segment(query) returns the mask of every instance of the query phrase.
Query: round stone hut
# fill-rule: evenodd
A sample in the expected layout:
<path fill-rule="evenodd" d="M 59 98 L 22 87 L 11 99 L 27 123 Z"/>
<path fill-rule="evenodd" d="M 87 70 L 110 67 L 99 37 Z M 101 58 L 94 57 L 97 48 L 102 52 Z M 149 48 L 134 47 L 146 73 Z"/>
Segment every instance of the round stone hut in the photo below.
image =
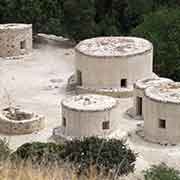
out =
<path fill-rule="evenodd" d="M 77 93 L 87 93 L 85 92 L 98 93 L 118 97 L 127 97 L 132 96 L 133 88 L 134 81 L 144 78 L 152 77 L 153 73 L 152 71 L 153 57 L 153 47 L 151 43 L 145 39 L 133 37 L 99 37 L 85 40 L 81 42 L 76 46 L 75 51 L 76 68 L 77 88 Z"/>
<path fill-rule="evenodd" d="M 133 100 L 134 98 L 134 112 L 133 112 L 135 117 L 139 119 L 143 119 L 143 115 L 144 99 L 144 95 L 145 89 L 152 86 L 156 86 L 161 85 L 167 83 L 173 82 L 173 81 L 167 78 L 163 78 L 155 77 L 153 78 L 147 78 L 140 80 L 136 81 L 136 83 L 134 85 Z"/>
<path fill-rule="evenodd" d="M 163 144 L 175 144 L 180 142 L 180 83 L 167 83 L 169 84 L 165 84 L 154 87 L 150 87 L 145 90 L 144 116 L 144 132 L 145 138 L 153 142 L 155 142 Z"/>
<path fill-rule="evenodd" d="M 102 136 L 107 135 L 112 131 L 113 127 L 116 127 L 114 119 L 115 117 L 115 110 L 117 105 L 117 101 L 113 98 L 108 96 L 99 95 L 87 94 L 83 94 L 85 95 L 81 95 L 75 96 L 62 100 L 62 125 L 64 133 L 65 136 L 72 137 L 79 137 L 98 136 Z"/>
<path fill-rule="evenodd" d="M 6 58 L 9 57 L 13 58 L 23 56 L 28 54 L 31 53 L 32 49 L 32 25 L 30 24 L 0 24 L 0 57 Z"/>

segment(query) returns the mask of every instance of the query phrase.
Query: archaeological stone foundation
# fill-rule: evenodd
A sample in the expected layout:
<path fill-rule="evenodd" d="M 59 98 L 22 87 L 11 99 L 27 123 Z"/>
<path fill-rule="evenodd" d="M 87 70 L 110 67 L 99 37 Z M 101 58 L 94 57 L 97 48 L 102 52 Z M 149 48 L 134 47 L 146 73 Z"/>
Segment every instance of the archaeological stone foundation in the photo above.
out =
<path fill-rule="evenodd" d="M 152 44 L 148 41 L 144 39 L 133 37 L 99 37 L 85 40 L 81 42 L 76 46 L 75 51 L 76 69 L 77 91 L 79 93 L 88 93 L 86 92 L 108 95 L 116 97 L 127 97 L 132 96 L 133 92 L 133 85 L 135 81 L 144 78 L 149 78 L 154 75 L 152 71 L 153 57 L 153 48 Z"/>
<path fill-rule="evenodd" d="M 17 58 L 26 55 L 30 54 L 32 51 L 32 25 L 30 24 L 1 24 L 0 27 L 0 57 L 7 58 Z"/>
<path fill-rule="evenodd" d="M 2 110 L 0 114 L 0 133 L 2 133 L 10 135 L 17 135 L 28 134 L 41 130 L 45 127 L 45 120 L 44 116 L 36 114 L 32 112 L 23 111 L 15 108 L 10 108 L 10 107 Z"/>

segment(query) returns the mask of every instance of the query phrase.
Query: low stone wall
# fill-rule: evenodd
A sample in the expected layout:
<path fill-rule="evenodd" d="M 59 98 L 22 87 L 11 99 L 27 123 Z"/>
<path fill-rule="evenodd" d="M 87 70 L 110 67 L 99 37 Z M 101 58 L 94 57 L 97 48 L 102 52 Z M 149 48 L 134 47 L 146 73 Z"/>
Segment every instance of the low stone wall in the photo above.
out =
<path fill-rule="evenodd" d="M 32 116 L 32 118 L 28 120 L 18 120 L 20 121 L 15 120 L 11 120 L 7 118 L 1 113 L 0 116 L 0 133 L 2 133 L 11 135 L 18 134 L 16 135 L 25 134 L 29 134 L 42 129 L 45 127 L 45 118 L 43 116 L 37 115 L 36 114 Z"/>
<path fill-rule="evenodd" d="M 69 39 L 65 38 L 61 36 L 59 36 L 53 35 L 40 33 L 38 34 L 37 35 L 33 37 L 35 43 L 46 44 L 48 44 L 56 46 L 60 46 L 66 48 L 71 48 L 75 46 L 77 44 Z"/>
<path fill-rule="evenodd" d="M 86 94 L 88 93 L 97 94 L 109 96 L 116 98 L 125 98 L 132 97 L 133 95 L 133 88 L 131 89 L 124 88 L 118 89 L 100 89 L 86 88 L 82 86 L 76 86 L 76 93 L 79 94 Z"/>

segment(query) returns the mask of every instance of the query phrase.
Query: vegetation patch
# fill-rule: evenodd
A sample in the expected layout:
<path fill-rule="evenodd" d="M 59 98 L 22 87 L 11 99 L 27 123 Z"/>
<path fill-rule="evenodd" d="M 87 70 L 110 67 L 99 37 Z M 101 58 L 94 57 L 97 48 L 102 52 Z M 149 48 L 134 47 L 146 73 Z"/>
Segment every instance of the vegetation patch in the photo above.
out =
<path fill-rule="evenodd" d="M 171 168 L 164 164 L 159 164 L 161 165 L 154 165 L 149 169 L 145 171 L 144 172 L 144 176 L 145 180 L 180 180 L 180 171 L 176 170 L 173 168 Z"/>
<path fill-rule="evenodd" d="M 20 161 L 24 161 L 25 163 L 31 161 L 33 165 L 34 164 L 43 165 L 48 165 L 53 163 L 57 163 L 61 158 L 60 157 L 61 152 L 63 149 L 63 145 L 58 145 L 54 143 L 48 143 L 34 142 L 32 143 L 26 143 L 19 147 L 16 151 L 11 154 L 11 160 L 19 162 Z"/>
<path fill-rule="evenodd" d="M 102 139 L 94 137 L 90 137 L 92 138 L 85 138 L 81 140 L 77 140 L 69 141 L 66 144 L 63 152 L 61 156 L 66 161 L 71 162 L 76 168 L 77 166 L 77 173 L 83 173 L 87 171 L 91 166 L 95 167 L 97 171 L 102 171 L 106 174 L 113 172 L 119 175 L 127 174 L 134 171 L 134 169 L 136 158 L 136 154 L 132 150 L 128 148 L 124 141 L 113 139 L 108 140 L 106 139 Z"/>
<path fill-rule="evenodd" d="M 127 146 L 123 141 L 113 139 L 109 140 L 93 137 L 90 138 L 85 138 L 81 140 L 76 140 L 68 141 L 63 145 L 52 143 L 41 143 L 37 142 L 31 143 L 27 143 L 19 147 L 11 156 L 11 160 L 19 162 L 20 161 L 29 162 L 29 160 L 35 164 L 46 165 L 56 163 L 56 165 L 61 164 L 65 162 L 72 165 L 72 167 L 76 167 L 77 174 L 85 174 L 89 172 L 92 166 L 98 172 L 103 172 L 108 175 L 110 173 L 114 173 L 120 175 L 127 174 L 134 171 L 134 165 L 136 158 L 136 154 L 130 149 Z"/>

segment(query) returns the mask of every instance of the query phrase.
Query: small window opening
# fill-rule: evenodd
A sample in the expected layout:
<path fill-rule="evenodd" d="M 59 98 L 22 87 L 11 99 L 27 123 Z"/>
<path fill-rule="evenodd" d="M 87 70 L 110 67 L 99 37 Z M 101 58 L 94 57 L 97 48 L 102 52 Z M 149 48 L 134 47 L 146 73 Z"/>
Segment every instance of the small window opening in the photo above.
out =
<path fill-rule="evenodd" d="M 63 127 L 66 127 L 66 119 L 67 118 L 63 117 L 63 123 L 62 121 Z"/>
<path fill-rule="evenodd" d="M 102 129 L 105 130 L 110 129 L 110 122 L 108 121 L 104 121 L 102 124 Z"/>
<path fill-rule="evenodd" d="M 20 42 L 20 47 L 21 49 L 25 49 L 26 47 L 26 41 L 25 40 Z"/>
<path fill-rule="evenodd" d="M 166 127 L 166 120 L 160 119 L 159 120 L 159 128 L 165 129 Z"/>
<path fill-rule="evenodd" d="M 122 79 L 121 82 L 121 87 L 126 88 L 127 86 L 127 79 Z"/>

